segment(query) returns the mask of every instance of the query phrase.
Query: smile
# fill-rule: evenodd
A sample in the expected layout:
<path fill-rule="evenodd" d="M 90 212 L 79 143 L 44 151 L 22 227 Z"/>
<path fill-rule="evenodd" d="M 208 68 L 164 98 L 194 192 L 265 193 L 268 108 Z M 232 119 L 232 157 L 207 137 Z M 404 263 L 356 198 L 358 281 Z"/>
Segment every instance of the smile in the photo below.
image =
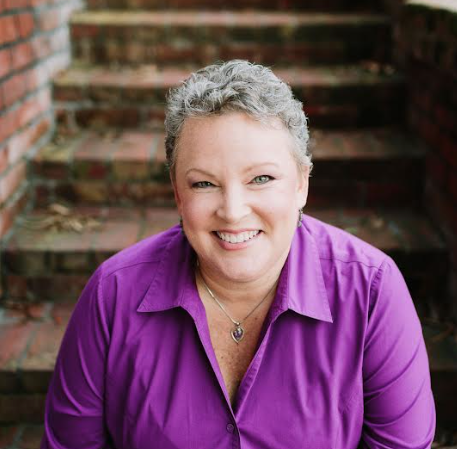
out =
<path fill-rule="evenodd" d="M 237 233 L 236 234 L 216 231 L 216 235 L 222 240 L 229 243 L 236 244 L 242 243 L 248 241 L 252 239 L 260 233 L 260 230 L 257 230 L 253 231 L 248 231 Z"/>

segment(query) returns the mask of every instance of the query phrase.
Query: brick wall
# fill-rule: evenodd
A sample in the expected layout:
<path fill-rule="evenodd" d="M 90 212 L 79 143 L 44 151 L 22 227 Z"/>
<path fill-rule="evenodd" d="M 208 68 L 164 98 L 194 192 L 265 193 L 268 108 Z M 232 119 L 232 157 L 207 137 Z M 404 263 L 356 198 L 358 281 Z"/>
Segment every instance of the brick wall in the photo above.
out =
<path fill-rule="evenodd" d="M 28 162 L 37 149 L 49 140 L 53 126 L 50 79 L 60 70 L 68 65 L 70 57 L 67 21 L 71 12 L 80 6 L 80 0 L 0 0 L 0 239 L 4 238 L 13 223 L 15 215 L 30 203 L 27 186 L 27 170 Z"/>
<path fill-rule="evenodd" d="M 449 282 L 449 306 L 453 317 L 457 320 L 457 4 L 451 1 L 435 0 L 434 7 L 424 1 L 404 4 L 399 17 L 397 41 L 397 53 L 407 75 L 409 94 L 408 116 L 411 129 L 426 142 L 429 149 L 426 162 L 427 174 L 424 205 L 433 221 L 442 230 L 450 249 L 451 276 Z"/>

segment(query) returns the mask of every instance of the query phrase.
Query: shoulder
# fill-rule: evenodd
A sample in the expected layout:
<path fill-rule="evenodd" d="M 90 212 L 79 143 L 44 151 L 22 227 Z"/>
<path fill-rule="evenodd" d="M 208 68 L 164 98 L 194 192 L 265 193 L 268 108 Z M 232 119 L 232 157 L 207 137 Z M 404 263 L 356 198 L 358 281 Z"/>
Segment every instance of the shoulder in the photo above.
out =
<path fill-rule="evenodd" d="M 306 231 L 310 234 L 316 245 L 321 262 L 327 261 L 336 264 L 359 264 L 367 267 L 378 268 L 391 258 L 382 251 L 358 237 L 344 230 L 331 225 L 313 217 L 306 215 L 303 221 Z"/>

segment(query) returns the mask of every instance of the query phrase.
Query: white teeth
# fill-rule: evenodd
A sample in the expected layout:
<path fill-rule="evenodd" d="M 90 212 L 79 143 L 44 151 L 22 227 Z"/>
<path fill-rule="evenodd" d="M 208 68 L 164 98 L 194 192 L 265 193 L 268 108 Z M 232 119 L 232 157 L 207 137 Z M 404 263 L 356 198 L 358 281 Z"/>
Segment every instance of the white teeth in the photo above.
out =
<path fill-rule="evenodd" d="M 258 230 L 254 231 L 248 231 L 236 234 L 228 233 L 223 233 L 218 231 L 216 232 L 218 236 L 218 237 L 227 242 L 232 243 L 241 243 L 249 240 L 256 236 L 256 235 L 261 231 Z"/>

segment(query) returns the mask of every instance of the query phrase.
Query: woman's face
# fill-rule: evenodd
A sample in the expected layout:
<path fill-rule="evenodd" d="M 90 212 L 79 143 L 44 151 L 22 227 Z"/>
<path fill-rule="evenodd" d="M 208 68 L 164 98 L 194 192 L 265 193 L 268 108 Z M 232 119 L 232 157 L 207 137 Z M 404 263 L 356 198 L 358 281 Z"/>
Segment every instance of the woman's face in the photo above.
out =
<path fill-rule="evenodd" d="M 292 140 L 289 133 L 279 121 L 274 123 L 274 127 L 263 124 L 242 113 L 230 113 L 226 115 L 187 119 L 181 133 L 175 169 L 174 186 L 175 196 L 187 238 L 198 255 L 202 268 L 207 274 L 232 282 L 250 282 L 279 273 L 286 259 L 297 224 L 298 210 L 305 205 L 308 191 L 308 171 L 299 170 L 290 150 Z"/>

